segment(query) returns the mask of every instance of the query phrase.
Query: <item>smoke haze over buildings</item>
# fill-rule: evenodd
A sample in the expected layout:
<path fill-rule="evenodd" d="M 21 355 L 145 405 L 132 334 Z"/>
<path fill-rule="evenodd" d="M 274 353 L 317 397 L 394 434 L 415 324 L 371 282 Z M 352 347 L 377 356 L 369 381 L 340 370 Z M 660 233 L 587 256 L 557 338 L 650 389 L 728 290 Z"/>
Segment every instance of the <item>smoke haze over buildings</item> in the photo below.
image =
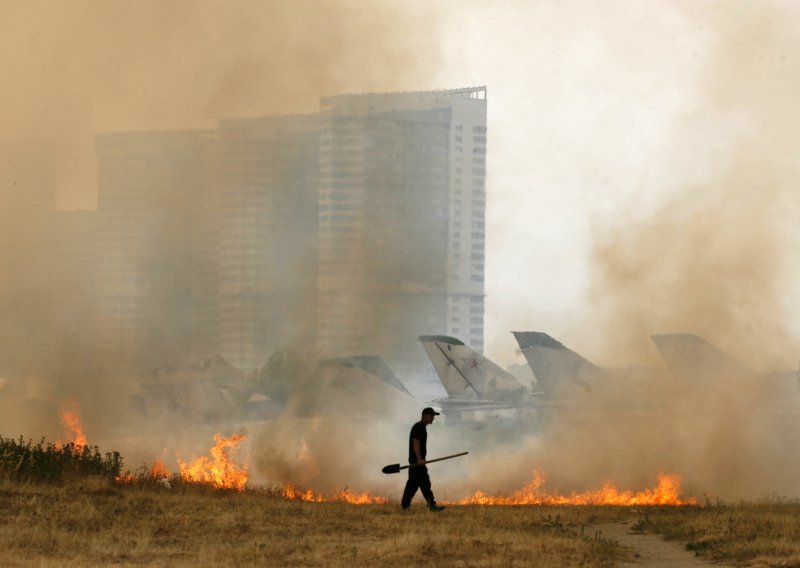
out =
<path fill-rule="evenodd" d="M 347 92 L 400 90 L 423 81 L 421 66 L 438 58 L 432 22 L 421 5 L 413 13 L 391 4 L 376 4 L 366 10 L 357 2 L 184 2 L 147 6 L 129 3 L 86 1 L 68 5 L 45 3 L 3 3 L 3 33 L 0 38 L 0 61 L 7 77 L 0 120 L 4 140 L 42 140 L 21 151 L 15 141 L 3 155 L 3 272 L 0 283 L 3 294 L 2 374 L 16 379 L 7 385 L 6 392 L 49 402 L 40 408 L 6 412 L 9 428 L 16 427 L 15 419 L 37 423 L 36 431 L 58 429 L 55 399 L 76 394 L 103 404 L 82 404 L 88 421 L 107 425 L 120 421 L 120 413 L 107 410 L 126 403 L 132 381 L 125 351 L 99 357 L 85 332 L 95 314 L 90 309 L 52 325 L 51 312 L 60 301 L 91 304 L 99 290 L 95 281 L 48 280 L 49 270 L 38 257 L 54 248 L 52 222 L 45 212 L 55 204 L 61 208 L 94 208 L 96 185 L 95 134 L 112 131 L 178 130 L 213 127 L 220 118 L 315 111 L 322 95 Z M 152 233 L 153 250 L 162 247 L 170 232 Z M 425 57 L 411 55 L 423 47 Z"/>
<path fill-rule="evenodd" d="M 37 207 L 54 202 L 62 209 L 95 208 L 96 133 L 215 128 L 218 119 L 317 111 L 320 96 L 349 92 L 426 90 L 446 85 L 488 84 L 491 89 L 487 235 L 487 352 L 502 364 L 514 360 L 511 328 L 547 331 L 599 364 L 615 367 L 663 365 L 649 335 L 670 332 L 695 332 L 758 369 L 794 369 L 798 359 L 798 190 L 799 7 L 778 1 L 640 3 L 631 1 L 543 3 L 375 2 L 301 0 L 289 2 L 4 2 L 0 62 L 7 78 L 0 108 L 0 130 L 6 139 L 45 141 L 3 149 L 3 183 L 0 292 L 5 298 L 0 373 L 25 378 L 25 388 L 8 382 L 0 391 L 30 399 L 22 409 L 2 404 L 1 434 L 56 432 L 58 400 L 78 393 L 87 424 L 125 429 L 132 378 L 116 356 L 88 358 L 82 329 L 92 313 L 63 313 L 63 325 L 50 326 L 52 301 L 92 296 L 96 286 L 74 273 L 59 279 L 59 289 L 21 269 L 52 244 L 45 219 L 33 219 Z M 705 386 L 659 372 L 596 394 L 580 421 L 558 423 L 545 436 L 524 436 L 505 446 L 492 436 L 477 437 L 465 488 L 504 491 L 521 487 L 537 464 L 565 490 L 592 487 L 606 478 L 634 486 L 647 485 L 660 470 L 682 473 L 692 491 L 735 495 L 791 493 L 798 469 L 796 430 L 772 416 L 772 387 L 747 376 L 721 377 Z M 364 489 L 383 487 L 357 459 L 379 454 L 379 465 L 404 458 L 407 431 L 392 424 L 364 435 L 359 423 L 336 417 L 309 418 L 318 393 L 294 392 L 281 425 L 254 432 L 253 465 L 264 481 L 326 482 L 331 489 L 362 481 Z M 154 447 L 196 440 L 189 426 L 151 424 Z M 14 163 L 40 163 L 24 200 L 13 193 Z M 461 450 L 462 438 L 437 424 L 431 430 L 431 445 L 445 453 Z M 338 444 L 364 441 L 354 456 Z M 296 384 L 308 386 L 307 373 Z M 502 458 L 502 472 L 491 465 Z"/>
<path fill-rule="evenodd" d="M 91 207 L 94 199 L 94 174 L 93 137 L 97 132 L 166 129 L 207 128 L 223 117 L 306 112 L 315 108 L 321 95 L 349 92 L 404 90 L 424 79 L 423 69 L 438 60 L 433 17 L 420 3 L 411 12 L 399 4 L 375 3 L 366 8 L 362 3 L 336 0 L 284 2 L 173 2 L 153 5 L 87 0 L 68 4 L 4 2 L 0 60 L 7 77 L 0 123 L 5 138 L 56 139 L 59 152 L 59 204 L 63 207 Z"/>

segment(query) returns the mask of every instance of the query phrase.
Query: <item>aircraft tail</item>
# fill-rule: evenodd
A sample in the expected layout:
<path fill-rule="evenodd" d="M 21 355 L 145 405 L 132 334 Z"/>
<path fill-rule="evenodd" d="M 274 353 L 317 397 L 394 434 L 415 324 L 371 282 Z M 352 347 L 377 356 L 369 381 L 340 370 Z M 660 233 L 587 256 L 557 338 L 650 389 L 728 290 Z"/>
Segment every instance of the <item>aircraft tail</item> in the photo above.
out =
<path fill-rule="evenodd" d="M 469 348 L 461 341 L 455 338 L 441 335 L 424 335 L 419 338 L 441 381 L 449 396 L 455 398 L 480 400 L 493 399 L 499 400 L 512 398 L 525 391 L 525 387 L 512 375 L 482 355 Z"/>
<path fill-rule="evenodd" d="M 341 358 L 324 360 L 321 364 L 330 365 L 337 365 L 343 367 L 358 368 L 378 378 L 383 382 L 392 387 L 409 396 L 413 396 L 407 389 L 394 373 L 382 357 L 375 355 L 366 355 L 362 356 L 353 356 Z"/>
<path fill-rule="evenodd" d="M 724 376 L 750 374 L 754 372 L 743 363 L 730 356 L 707 341 L 703 338 L 692 334 L 683 333 L 679 334 L 669 334 L 655 335 L 651 337 L 670 371 L 674 375 L 695 381 L 700 381 Z"/>
<path fill-rule="evenodd" d="M 521 350 L 533 372 L 539 386 L 546 395 L 554 395 L 565 388 L 571 386 L 578 386 L 587 392 L 591 392 L 591 385 L 602 371 L 589 361 L 565 346 L 544 332 L 512 332 L 519 345 Z"/>

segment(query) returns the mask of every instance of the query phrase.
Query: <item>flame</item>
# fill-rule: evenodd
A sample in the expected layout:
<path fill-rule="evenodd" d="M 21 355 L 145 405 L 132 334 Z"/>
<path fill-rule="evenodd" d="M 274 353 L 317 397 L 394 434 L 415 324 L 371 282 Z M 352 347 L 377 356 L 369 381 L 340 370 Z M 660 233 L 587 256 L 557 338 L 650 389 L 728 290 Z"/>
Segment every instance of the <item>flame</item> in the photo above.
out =
<path fill-rule="evenodd" d="M 153 462 L 147 474 L 149 479 L 154 480 L 162 479 L 166 479 L 171 478 L 172 474 L 167 468 L 165 464 L 162 460 L 158 459 Z"/>
<path fill-rule="evenodd" d="M 547 478 L 538 470 L 534 470 L 532 481 L 522 489 L 507 496 L 490 496 L 480 491 L 458 502 L 458 504 L 499 505 L 619 505 L 623 506 L 642 505 L 689 505 L 698 504 L 694 498 L 681 498 L 681 478 L 674 474 L 662 474 L 658 476 L 658 482 L 656 488 L 635 492 L 627 490 L 621 491 L 611 482 L 607 482 L 598 490 L 562 495 L 547 493 L 542 488 Z"/>
<path fill-rule="evenodd" d="M 135 476 L 131 472 L 127 471 L 122 473 L 115 477 L 115 482 L 121 484 L 133 484 L 135 481 Z"/>
<path fill-rule="evenodd" d="M 246 436 L 242 434 L 234 434 L 229 438 L 225 438 L 219 433 L 214 436 L 216 444 L 210 450 L 213 460 L 203 455 L 188 464 L 179 459 L 178 463 L 181 479 L 188 482 L 210 484 L 217 488 L 230 489 L 241 491 L 245 488 L 248 478 L 247 468 L 231 460 L 228 454 L 236 451 Z"/>
<path fill-rule="evenodd" d="M 369 492 L 355 493 L 346 488 L 343 490 L 328 496 L 310 489 L 299 489 L 291 485 L 286 485 L 281 492 L 283 497 L 288 500 L 296 500 L 308 502 L 337 502 L 357 505 L 374 504 L 385 504 L 389 502 L 389 498 L 371 495 Z"/>
<path fill-rule="evenodd" d="M 66 435 L 70 440 L 65 444 L 72 443 L 79 449 L 83 449 L 88 445 L 88 441 L 83 429 L 80 419 L 79 412 L 79 407 L 78 403 L 74 401 L 61 404 L 61 409 L 59 413 L 62 424 L 65 428 Z M 56 446 L 60 446 L 64 445 L 60 440 L 56 442 Z"/>
<path fill-rule="evenodd" d="M 122 484 L 133 484 L 139 481 L 161 482 L 162 484 L 170 479 L 173 475 L 162 460 L 156 459 L 151 465 L 147 472 L 138 476 L 138 477 L 129 471 L 127 471 L 115 477 L 115 482 Z"/>

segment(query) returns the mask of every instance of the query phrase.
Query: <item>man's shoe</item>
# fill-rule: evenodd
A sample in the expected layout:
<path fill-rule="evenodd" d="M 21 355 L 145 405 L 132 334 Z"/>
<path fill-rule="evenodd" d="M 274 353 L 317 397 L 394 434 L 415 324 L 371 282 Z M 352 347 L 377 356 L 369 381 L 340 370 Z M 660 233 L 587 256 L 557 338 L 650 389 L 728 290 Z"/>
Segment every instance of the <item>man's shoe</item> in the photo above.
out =
<path fill-rule="evenodd" d="M 439 512 L 444 510 L 446 506 L 442 506 L 434 504 L 429 506 L 429 509 L 434 512 Z"/>

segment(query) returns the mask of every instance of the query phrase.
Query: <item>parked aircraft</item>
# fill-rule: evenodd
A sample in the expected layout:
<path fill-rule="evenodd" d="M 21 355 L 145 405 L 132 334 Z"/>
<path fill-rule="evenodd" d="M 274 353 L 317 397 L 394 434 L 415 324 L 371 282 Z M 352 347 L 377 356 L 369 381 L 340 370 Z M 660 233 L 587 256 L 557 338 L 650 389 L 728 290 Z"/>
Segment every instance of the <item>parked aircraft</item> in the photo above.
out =
<path fill-rule="evenodd" d="M 659 351 L 668 368 L 672 374 L 697 382 L 711 379 L 715 376 L 752 375 L 756 372 L 740 361 L 722 351 L 701 337 L 695 335 L 682 333 L 676 334 L 653 335 L 651 338 Z"/>
<path fill-rule="evenodd" d="M 546 398 L 538 388 L 527 388 L 515 377 L 487 358 L 469 348 L 461 341 L 453 337 L 438 335 L 424 335 L 419 338 L 441 381 L 448 396 L 432 401 L 450 415 L 470 411 L 486 411 L 525 407 L 532 408 L 546 403 Z"/>
<path fill-rule="evenodd" d="M 544 394 L 555 401 L 576 403 L 587 402 L 599 394 L 619 398 L 620 403 L 629 402 L 642 388 L 647 381 L 662 379 L 663 369 L 659 367 L 641 367 L 637 366 L 613 368 L 600 367 L 568 348 L 548 334 L 541 332 L 517 332 L 512 332 L 520 347 Z"/>
<path fill-rule="evenodd" d="M 555 398 L 589 394 L 600 384 L 607 380 L 615 371 L 599 367 L 587 359 L 568 348 L 548 334 L 541 332 L 526 332 L 514 331 L 513 334 L 523 355 L 531 368 L 544 393 Z M 620 369 L 621 373 L 627 372 Z"/>
<path fill-rule="evenodd" d="M 735 378 L 749 378 L 768 382 L 775 388 L 785 393 L 800 390 L 800 370 L 786 370 L 762 373 L 756 370 L 734 357 L 721 350 L 700 336 L 685 333 L 673 334 L 653 335 L 652 339 L 672 374 L 700 385 L 717 380 L 728 380 Z"/>

